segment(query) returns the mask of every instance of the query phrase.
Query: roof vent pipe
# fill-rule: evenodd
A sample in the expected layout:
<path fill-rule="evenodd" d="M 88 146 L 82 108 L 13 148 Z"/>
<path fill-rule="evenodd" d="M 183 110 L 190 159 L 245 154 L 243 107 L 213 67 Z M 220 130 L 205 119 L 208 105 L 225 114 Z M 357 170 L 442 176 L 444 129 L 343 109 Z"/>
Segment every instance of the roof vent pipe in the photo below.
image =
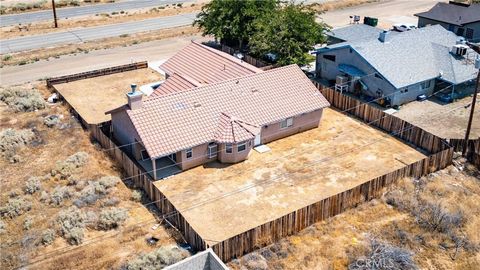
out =
<path fill-rule="evenodd" d="M 390 38 L 390 32 L 385 30 L 381 32 L 380 32 L 378 40 L 379 39 L 382 43 L 386 43 Z"/>
<path fill-rule="evenodd" d="M 137 85 L 135 84 L 131 84 L 131 93 L 135 93 L 136 91 Z"/>

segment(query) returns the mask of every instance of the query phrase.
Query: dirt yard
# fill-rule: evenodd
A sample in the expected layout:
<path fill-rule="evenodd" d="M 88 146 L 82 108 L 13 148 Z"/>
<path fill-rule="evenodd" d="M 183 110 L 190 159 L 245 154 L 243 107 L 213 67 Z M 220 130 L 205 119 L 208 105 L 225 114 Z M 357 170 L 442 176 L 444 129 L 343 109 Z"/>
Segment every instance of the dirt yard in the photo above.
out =
<path fill-rule="evenodd" d="M 161 246 L 175 244 L 179 236 L 176 232 L 163 226 L 152 230 L 152 226 L 158 223 L 155 213 L 156 208 L 142 206 L 149 201 L 144 197 L 134 196 L 135 191 L 127 180 L 109 184 L 101 184 L 102 177 L 121 179 L 124 175 L 99 146 L 92 143 L 87 132 L 83 130 L 62 104 L 49 105 L 44 109 L 28 112 L 14 112 L 0 100 L 0 133 L 2 131 L 0 153 L 0 180 L 0 210 L 0 264 L 3 269 L 10 269 L 25 265 L 32 269 L 117 269 L 128 260 L 135 258 L 140 252 L 148 252 Z M 63 210 L 70 212 L 74 204 L 86 215 L 84 222 L 86 226 L 81 232 L 75 231 L 70 236 L 59 234 L 58 220 Z M 101 221 L 103 209 L 121 209 L 126 211 L 125 219 L 118 226 L 97 228 L 94 222 L 95 218 Z M 4 139 L 5 131 L 10 128 L 18 131 L 24 129 L 35 135 L 33 140 L 23 146 L 19 145 L 20 138 L 12 140 Z M 71 171 L 67 171 L 66 160 L 76 153 L 86 155 L 86 161 Z M 39 82 L 32 85 L 25 85 L 20 88 L 32 91 L 32 87 L 38 89 L 44 98 L 50 94 L 44 83 Z M 5 147 L 17 143 L 15 159 L 3 158 Z M 45 117 L 50 115 L 57 115 L 59 120 L 55 125 L 47 127 Z M 146 243 L 146 237 L 155 236 L 160 241 L 152 247 Z M 68 237 L 82 240 L 80 245 L 67 243 Z M 83 193 L 91 192 L 87 197 L 81 197 Z M 20 99 L 19 103 L 25 103 L 26 99 Z M 85 188 L 94 186 L 94 190 Z"/>
<path fill-rule="evenodd" d="M 368 259 L 375 259 L 367 256 L 370 242 L 373 239 L 395 247 L 398 255 L 402 251 L 412 257 L 418 269 L 453 269 L 472 270 L 477 269 L 480 264 L 479 250 L 480 242 L 478 231 L 480 224 L 480 173 L 472 166 L 460 161 L 453 166 L 419 179 L 404 179 L 399 181 L 397 185 L 390 188 L 381 199 L 368 202 L 325 221 L 320 222 L 305 229 L 296 235 L 288 237 L 271 245 L 232 261 L 227 266 L 234 270 L 243 269 L 251 270 L 256 269 L 374 269 L 372 268 L 354 268 L 359 265 L 364 266 Z M 419 209 L 421 205 L 430 204 L 436 209 L 438 204 L 442 210 L 426 216 L 432 218 L 443 216 L 442 229 L 432 229 L 425 222 L 425 213 L 403 206 L 411 203 L 410 207 Z M 383 260 L 400 259 L 389 253 Z M 405 266 L 396 268 L 385 267 L 381 269 L 412 269 Z M 456 225 L 453 218 L 458 216 L 462 218 Z M 381 250 L 377 250 L 377 255 L 380 259 Z"/>
<path fill-rule="evenodd" d="M 131 91 L 130 85 L 133 83 L 137 84 L 138 90 L 143 85 L 159 81 L 164 80 L 164 76 L 154 70 L 149 68 L 141 69 L 112 74 L 110 75 L 96 77 L 60 84 L 54 86 L 55 88 L 80 115 L 88 124 L 98 124 L 107 121 L 111 119 L 110 115 L 105 115 L 105 112 L 121 106 L 127 102 L 125 94 Z"/>
<path fill-rule="evenodd" d="M 402 106 L 400 110 L 395 115 L 420 127 L 442 138 L 457 139 L 462 139 L 464 138 L 471 107 L 461 107 L 469 105 L 472 101 L 472 96 L 469 96 L 452 103 L 444 105 L 431 100 L 427 100 L 422 102 L 414 101 Z M 480 137 L 480 100 L 478 97 L 475 110 L 471 134 L 471 139 Z M 429 117 L 443 113 L 441 118 Z"/>
<path fill-rule="evenodd" d="M 255 227 L 350 188 L 424 158 L 424 155 L 401 142 L 371 127 L 331 109 L 326 109 L 322 118 L 321 127 L 291 136 L 268 144 L 272 151 L 262 154 L 252 151 L 247 161 L 231 165 L 212 163 L 189 170 L 164 180 L 155 182 L 156 186 L 182 214 L 196 232 L 209 244 L 224 240 Z M 218 197 L 227 194 L 228 196 Z"/>

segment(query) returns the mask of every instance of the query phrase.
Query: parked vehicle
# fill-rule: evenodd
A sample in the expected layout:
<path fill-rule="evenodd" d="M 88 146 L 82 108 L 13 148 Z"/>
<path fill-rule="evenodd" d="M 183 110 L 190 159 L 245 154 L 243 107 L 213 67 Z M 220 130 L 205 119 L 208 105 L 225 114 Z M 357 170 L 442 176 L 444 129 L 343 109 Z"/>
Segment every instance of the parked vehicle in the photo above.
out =
<path fill-rule="evenodd" d="M 393 26 L 393 30 L 400 32 L 403 32 L 407 31 L 418 28 L 413 24 L 394 24 Z"/>

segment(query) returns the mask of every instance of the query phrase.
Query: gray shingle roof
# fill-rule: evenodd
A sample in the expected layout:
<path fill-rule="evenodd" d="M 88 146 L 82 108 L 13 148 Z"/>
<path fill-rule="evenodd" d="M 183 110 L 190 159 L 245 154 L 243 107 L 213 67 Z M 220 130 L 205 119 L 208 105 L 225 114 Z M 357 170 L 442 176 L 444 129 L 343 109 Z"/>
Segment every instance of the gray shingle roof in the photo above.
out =
<path fill-rule="evenodd" d="M 463 25 L 469 23 L 480 21 L 480 4 L 473 4 L 469 6 L 465 6 L 456 4 L 442 3 L 438 3 L 428 11 L 416 14 L 414 15 L 416 16 L 430 19 L 457 25 Z"/>
<path fill-rule="evenodd" d="M 331 37 L 332 37 L 346 41 L 352 41 L 378 37 L 379 33 L 383 31 L 382 29 L 374 27 L 364 24 L 354 24 L 348 26 L 334 29 L 326 34 Z"/>
<path fill-rule="evenodd" d="M 460 37 L 438 25 L 434 25 L 423 28 L 408 31 L 401 33 L 391 33 L 387 42 L 382 42 L 375 38 L 338 44 L 328 48 L 336 48 L 340 46 L 350 46 L 356 51 L 374 68 L 397 89 L 428 80 L 436 78 L 440 78 L 451 83 L 456 84 L 475 78 L 475 69 L 473 63 L 469 62 L 462 58 L 454 57 L 450 52 L 451 47 L 455 44 Z M 469 53 L 469 58 L 474 59 L 477 54 L 470 50 Z"/>

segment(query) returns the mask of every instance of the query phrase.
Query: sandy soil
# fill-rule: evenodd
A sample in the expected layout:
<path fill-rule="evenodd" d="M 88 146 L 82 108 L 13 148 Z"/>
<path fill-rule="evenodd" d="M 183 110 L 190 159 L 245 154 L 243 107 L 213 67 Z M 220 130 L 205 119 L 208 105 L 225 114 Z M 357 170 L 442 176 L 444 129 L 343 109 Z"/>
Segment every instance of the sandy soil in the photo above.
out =
<path fill-rule="evenodd" d="M 264 265 L 270 269 L 309 269 L 330 269 L 334 270 L 347 269 L 352 260 L 363 255 L 370 239 L 375 239 L 412 252 L 414 261 L 420 269 L 453 269 L 472 270 L 477 269 L 480 262 L 478 251 L 480 240 L 477 229 L 480 224 L 480 207 L 477 203 L 480 199 L 480 172 L 471 165 L 462 164 L 458 167 L 450 166 L 443 170 L 420 179 L 404 179 L 390 189 L 384 198 L 366 203 L 347 211 L 332 218 L 312 225 L 296 235 L 285 238 L 274 244 L 253 253 L 232 261 L 228 265 L 232 270 L 245 269 L 250 270 L 259 265 Z M 387 203 L 387 198 L 393 193 L 399 191 L 406 198 L 412 196 L 418 196 L 426 200 L 440 203 L 450 211 L 463 211 L 466 220 L 464 225 L 456 230 L 468 239 L 470 248 L 461 248 L 454 261 L 451 257 L 455 252 L 450 239 L 443 233 L 429 231 L 421 227 L 410 213 L 399 209 Z M 253 259 L 253 254 L 260 255 L 260 259 Z"/>
<path fill-rule="evenodd" d="M 111 120 L 111 115 L 105 115 L 105 112 L 124 105 L 127 101 L 125 94 L 131 91 L 130 84 L 135 83 L 139 88 L 143 85 L 163 80 L 164 76 L 152 69 L 146 68 L 97 77 L 60 84 L 53 86 L 64 98 L 80 115 L 88 124 L 97 124 Z"/>
<path fill-rule="evenodd" d="M 154 182 L 156 186 L 182 214 L 196 232 L 210 245 L 231 237 L 296 210 L 358 185 L 366 181 L 397 169 L 421 159 L 425 156 L 399 141 L 383 133 L 349 117 L 331 109 L 325 109 L 320 127 L 270 143 L 271 152 L 261 154 L 253 151 L 247 161 L 228 166 L 215 162 L 186 171 L 165 180 Z M 246 187 L 252 187 L 240 192 L 232 192 Z M 218 197 L 231 192 L 234 193 L 222 198 Z M 366 147 L 371 142 L 377 142 Z"/>
<path fill-rule="evenodd" d="M 117 197 L 120 202 L 118 206 L 127 209 L 129 216 L 125 223 L 118 230 L 102 231 L 86 228 L 85 233 L 84 245 L 71 246 L 59 235 L 52 245 L 44 246 L 38 242 L 45 229 L 56 228 L 55 221 L 58 212 L 72 206 L 72 199 L 67 199 L 58 207 L 40 201 L 40 192 L 30 195 L 24 195 L 23 190 L 26 180 L 31 176 L 41 176 L 48 175 L 56 163 L 79 151 L 87 152 L 89 156 L 87 164 L 73 176 L 79 180 L 94 180 L 106 175 L 123 177 L 119 168 L 99 147 L 92 144 L 88 133 L 82 129 L 76 121 L 62 104 L 51 105 L 42 110 L 26 113 L 12 113 L 6 105 L 0 102 L 0 129 L 13 128 L 17 129 L 34 128 L 38 138 L 35 144 L 20 149 L 18 153 L 22 161 L 12 164 L 0 157 L 0 180 L 0 205 L 4 206 L 11 193 L 15 192 L 32 202 L 32 210 L 13 219 L 2 217 L 7 233 L 0 233 L 0 263 L 3 269 L 12 269 L 22 264 L 38 262 L 31 269 L 86 269 L 117 268 L 127 260 L 136 256 L 141 251 L 147 252 L 155 248 L 146 244 L 145 237 L 154 235 L 160 239 L 156 247 L 166 244 L 175 244 L 176 233 L 162 226 L 155 230 L 150 228 L 157 223 L 154 209 L 149 209 L 140 203 L 131 200 L 132 190 L 125 181 L 116 185 L 106 198 Z M 63 115 L 62 123 L 68 123 L 72 126 L 66 129 L 48 128 L 43 123 L 43 117 L 52 114 Z M 50 192 L 57 186 L 67 186 L 67 180 L 61 180 L 53 177 L 41 182 L 42 190 Z M 24 86 L 38 88 L 45 97 L 50 94 L 44 84 L 37 83 Z M 103 204 L 98 200 L 94 205 L 85 207 L 90 211 L 99 211 Z M 29 230 L 23 230 L 24 220 L 28 217 L 32 218 L 33 224 Z M 139 226 L 134 226 L 140 221 L 145 221 Z"/>
<path fill-rule="evenodd" d="M 395 115 L 420 127 L 442 138 L 457 139 L 462 139 L 464 138 L 469 116 L 471 109 L 470 105 L 466 108 L 461 106 L 466 106 L 472 102 L 472 96 L 469 96 L 455 102 L 448 104 L 441 104 L 433 100 L 428 100 L 421 102 L 415 101 L 402 106 L 400 110 Z M 471 138 L 480 138 L 480 95 L 478 95 L 471 132 Z M 443 117 L 430 118 L 429 116 L 438 115 L 443 112 Z"/>

